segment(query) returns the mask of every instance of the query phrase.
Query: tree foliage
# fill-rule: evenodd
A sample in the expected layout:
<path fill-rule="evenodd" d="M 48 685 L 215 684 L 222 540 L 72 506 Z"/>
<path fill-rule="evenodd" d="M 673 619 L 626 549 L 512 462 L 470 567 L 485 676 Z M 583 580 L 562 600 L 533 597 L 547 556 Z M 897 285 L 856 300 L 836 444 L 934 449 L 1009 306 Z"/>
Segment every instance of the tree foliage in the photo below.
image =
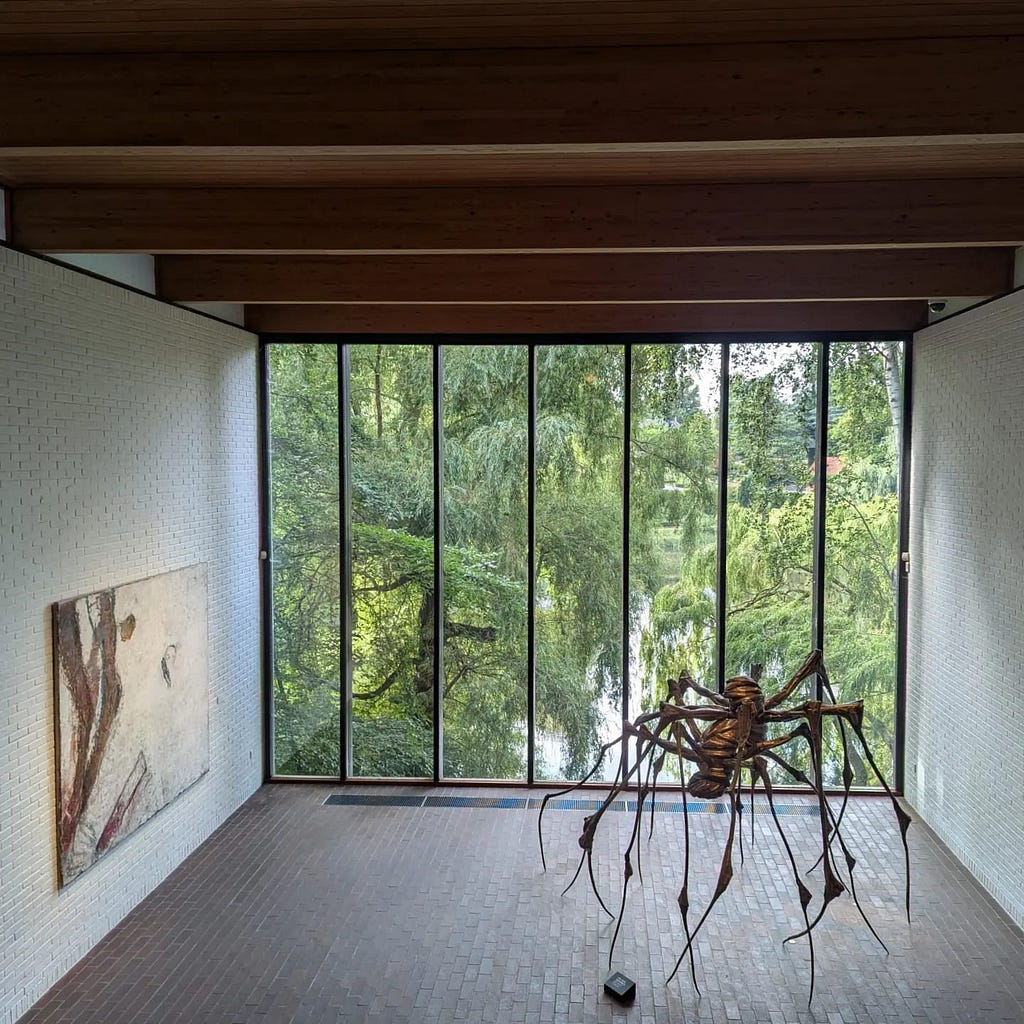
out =
<path fill-rule="evenodd" d="M 443 589 L 435 592 L 434 383 L 429 345 L 351 345 L 349 429 L 352 659 L 351 732 L 355 775 L 432 776 L 436 616 L 442 615 L 444 776 L 519 779 L 525 775 L 528 606 L 527 353 L 526 345 L 445 345 L 443 384 Z M 726 539 L 726 674 L 763 663 L 767 689 L 787 678 L 811 646 L 813 479 L 817 457 L 827 458 L 826 658 L 844 699 L 865 698 L 870 735 L 885 767 L 891 766 L 895 661 L 896 495 L 900 349 L 863 342 L 832 345 L 828 453 L 815 452 L 815 346 L 735 345 L 730 376 Z M 625 356 L 622 344 L 564 345 L 537 349 L 534 604 L 539 778 L 576 777 L 590 765 L 603 736 L 618 726 L 608 711 L 621 697 Z M 716 679 L 720 352 L 718 345 L 637 344 L 632 349 L 630 452 L 629 653 L 637 710 L 662 698 L 665 679 L 686 666 L 707 684 Z M 282 774 L 338 774 L 341 645 L 337 350 L 333 345 L 274 345 L 271 402 L 275 632 L 275 761 Z M 795 743 L 787 756 L 805 765 L 806 753 Z"/>

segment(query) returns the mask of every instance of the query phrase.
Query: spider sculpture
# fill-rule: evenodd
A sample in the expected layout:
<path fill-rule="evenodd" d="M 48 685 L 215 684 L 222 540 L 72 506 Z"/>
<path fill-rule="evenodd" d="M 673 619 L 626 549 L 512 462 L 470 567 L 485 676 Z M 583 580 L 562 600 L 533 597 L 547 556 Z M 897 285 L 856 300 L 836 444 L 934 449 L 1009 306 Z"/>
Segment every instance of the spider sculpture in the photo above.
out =
<path fill-rule="evenodd" d="M 888 951 L 864 912 L 857 896 L 854 875 L 856 861 L 840 831 L 853 780 L 847 745 L 847 725 L 856 737 L 865 759 L 891 801 L 901 833 L 906 871 L 906 913 L 910 916 L 909 852 L 906 835 L 910 820 L 879 771 L 863 733 L 863 701 L 837 703 L 819 650 L 813 651 L 783 688 L 767 698 L 760 687 L 761 666 L 728 681 L 721 695 L 698 685 L 687 672 L 668 682 L 668 699 L 656 710 L 624 723 L 622 735 L 603 746 L 594 767 L 578 784 L 544 796 L 537 824 L 544 869 L 543 812 L 549 800 L 576 790 L 594 776 L 608 750 L 634 739 L 636 753 L 626 774 L 621 767 L 604 802 L 585 822 L 578 842 L 584 853 L 566 892 L 575 884 L 586 862 L 594 893 L 606 913 L 613 917 L 597 890 L 592 863 L 594 837 L 604 816 L 617 797 L 632 784 L 639 790 L 632 833 L 626 852 L 621 904 L 609 954 L 609 969 L 625 910 L 628 885 L 633 872 L 632 855 L 635 848 L 638 871 L 640 866 L 639 838 L 646 799 L 651 796 L 650 829 L 653 834 L 657 782 L 668 756 L 677 759 L 683 795 L 684 849 L 682 886 L 678 897 L 686 943 L 668 980 L 673 979 L 688 954 L 693 987 L 698 991 L 693 951 L 694 940 L 733 877 L 732 853 L 738 831 L 742 861 L 742 832 L 738 827 L 742 811 L 741 772 L 749 772 L 751 800 L 760 781 L 795 880 L 805 927 L 784 941 L 808 938 L 810 958 L 810 1005 L 814 989 L 813 931 L 830 903 L 848 889 L 863 920 L 877 941 Z M 804 883 L 775 808 L 768 761 L 779 765 L 797 782 L 810 788 L 817 798 L 821 836 L 821 855 L 811 870 L 821 864 L 823 879 L 820 906 L 811 918 L 812 893 Z M 729 829 L 715 890 L 696 927 L 691 930 L 689 918 L 690 841 L 686 795 L 707 799 L 727 796 L 731 811 Z M 843 762 L 843 797 L 837 814 L 825 799 L 822 784 L 822 722 L 828 718 L 838 723 Z M 798 737 L 808 743 L 812 776 L 793 766 L 776 753 L 776 748 Z M 801 683 L 815 675 L 831 704 L 811 699 L 789 708 L 782 707 Z M 707 699 L 711 704 L 686 704 L 688 690 Z M 846 882 L 837 864 L 836 845 L 846 861 Z M 769 737 L 768 725 L 782 724 L 783 733 Z M 686 765 L 697 766 L 687 779 Z"/>

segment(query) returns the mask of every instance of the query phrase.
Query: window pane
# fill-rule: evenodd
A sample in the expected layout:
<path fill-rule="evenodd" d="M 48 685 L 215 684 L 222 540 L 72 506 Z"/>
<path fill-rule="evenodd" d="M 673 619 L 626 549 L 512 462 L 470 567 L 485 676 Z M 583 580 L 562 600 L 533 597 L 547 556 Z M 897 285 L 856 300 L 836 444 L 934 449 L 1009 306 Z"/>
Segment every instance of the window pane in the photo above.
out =
<path fill-rule="evenodd" d="M 351 580 L 353 608 L 352 769 L 355 776 L 388 777 L 428 777 L 433 775 L 434 587 L 434 554 L 432 350 L 425 345 L 354 345 L 350 347 L 352 556 Z"/>
<path fill-rule="evenodd" d="M 457 778 L 525 779 L 526 773 L 527 679 L 527 563 L 528 352 L 525 347 L 495 346 L 445 346 L 444 351 L 444 626 L 444 775 Z"/>
<path fill-rule="evenodd" d="M 622 494 L 624 402 L 624 357 L 622 345 L 540 346 L 537 355 L 536 603 L 537 777 L 543 779 L 578 778 L 591 768 L 600 744 L 621 731 L 622 599 Z M 594 778 L 613 778 L 618 761 L 617 749 Z"/>
<path fill-rule="evenodd" d="M 830 346 L 830 417 L 826 499 L 825 657 L 839 701 L 865 700 L 865 733 L 876 760 L 888 782 L 892 782 L 896 676 L 896 583 L 898 579 L 898 485 L 902 412 L 902 344 L 895 342 L 873 343 L 835 343 Z M 856 785 L 878 785 L 853 743 L 850 750 Z M 841 785 L 842 752 L 832 748 L 825 781 Z"/>
<path fill-rule="evenodd" d="M 633 349 L 632 369 L 630 595 L 631 653 L 630 718 L 656 707 L 667 696 L 666 682 L 687 668 L 699 683 L 716 689 L 716 583 L 720 345 L 636 345 Z M 677 764 L 667 762 L 665 770 L 677 770 Z"/>
<path fill-rule="evenodd" d="M 341 661 L 339 543 L 339 473 L 337 348 L 332 345 L 280 344 L 268 347 L 270 399 L 270 448 L 269 457 L 272 534 L 271 563 L 273 614 L 273 770 L 280 775 L 340 775 L 339 732 Z"/>
<path fill-rule="evenodd" d="M 763 664 L 762 688 L 770 695 L 792 676 L 812 647 L 813 464 L 815 439 L 817 345 L 744 343 L 731 346 L 727 534 L 726 678 L 749 671 L 752 664 Z M 807 743 L 798 739 L 776 749 L 774 753 L 801 770 L 809 767 Z M 813 677 L 794 692 L 789 704 L 814 696 Z M 782 768 L 774 769 L 773 778 L 780 782 L 794 782 Z"/>

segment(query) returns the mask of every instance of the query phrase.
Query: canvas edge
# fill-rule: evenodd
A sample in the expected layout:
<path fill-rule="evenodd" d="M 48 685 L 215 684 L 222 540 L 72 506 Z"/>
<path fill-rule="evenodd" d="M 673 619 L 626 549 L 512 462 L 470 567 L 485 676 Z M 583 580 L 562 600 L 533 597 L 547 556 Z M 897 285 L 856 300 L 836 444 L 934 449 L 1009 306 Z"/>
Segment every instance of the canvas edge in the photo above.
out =
<path fill-rule="evenodd" d="M 56 867 L 56 888 L 59 892 L 72 880 L 65 879 L 62 859 L 60 851 L 60 829 L 63 809 L 62 742 L 60 722 L 61 692 L 61 668 L 59 654 L 59 609 L 66 601 L 54 601 L 50 605 L 51 627 L 51 641 L 53 668 L 52 676 L 54 704 L 53 709 L 54 762 L 55 766 L 55 799 L 54 818 L 55 830 L 51 849 L 55 855 Z"/>

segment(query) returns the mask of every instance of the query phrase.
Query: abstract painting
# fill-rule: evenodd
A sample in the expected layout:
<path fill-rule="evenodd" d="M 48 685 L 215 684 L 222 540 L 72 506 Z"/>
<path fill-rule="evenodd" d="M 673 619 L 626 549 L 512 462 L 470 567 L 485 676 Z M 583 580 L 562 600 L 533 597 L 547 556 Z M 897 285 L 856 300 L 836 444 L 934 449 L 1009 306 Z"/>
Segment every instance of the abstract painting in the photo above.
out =
<path fill-rule="evenodd" d="M 54 604 L 53 613 L 57 729 L 59 882 L 65 886 L 202 776 L 209 768 L 209 698 L 207 636 L 207 585 L 205 565 L 198 565 Z"/>

